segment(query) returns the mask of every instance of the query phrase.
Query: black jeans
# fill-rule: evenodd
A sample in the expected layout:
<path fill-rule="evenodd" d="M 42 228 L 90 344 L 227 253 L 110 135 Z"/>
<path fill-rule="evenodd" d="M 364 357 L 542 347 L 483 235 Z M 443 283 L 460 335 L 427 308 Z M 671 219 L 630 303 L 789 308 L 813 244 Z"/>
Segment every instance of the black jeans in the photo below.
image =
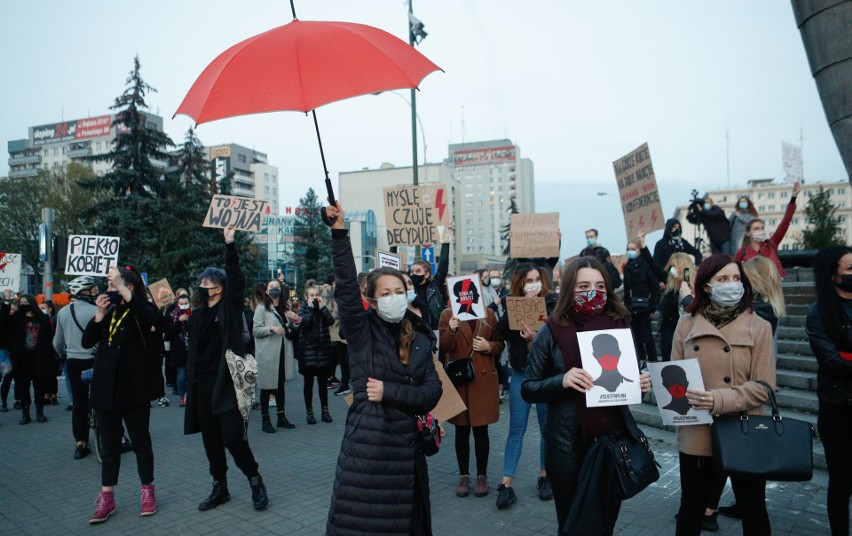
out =
<path fill-rule="evenodd" d="M 68 359 L 66 363 L 66 373 L 71 384 L 72 393 L 72 397 L 74 401 L 74 406 L 72 414 L 72 430 L 75 440 L 79 442 L 88 443 L 89 435 L 88 421 L 89 405 L 89 391 L 88 386 L 81 380 L 81 374 L 83 371 L 93 367 L 94 363 L 94 358 L 90 359 Z"/>
<path fill-rule="evenodd" d="M 676 527 L 676 536 L 697 536 L 701 533 L 705 510 L 709 503 L 714 481 L 717 477 L 712 458 L 680 453 L 681 502 Z M 742 514 L 743 535 L 748 536 L 762 536 L 771 534 L 770 524 L 765 502 L 765 480 L 760 480 L 731 477 L 731 483 L 738 508 Z"/>
<path fill-rule="evenodd" d="M 651 315 L 651 311 L 642 311 L 631 314 L 631 329 L 633 336 L 637 354 L 637 358 L 640 362 L 645 361 L 657 361 L 657 356 L 656 347 L 652 331 Z"/>
<path fill-rule="evenodd" d="M 348 385 L 350 380 L 350 371 L 348 359 L 348 344 L 338 341 L 332 343 L 332 351 L 335 356 L 335 362 L 340 365 L 341 377 L 341 385 Z"/>
<path fill-rule="evenodd" d="M 96 417 L 103 450 L 101 472 L 102 486 L 115 486 L 118 480 L 121 458 L 121 449 L 124 430 L 122 426 L 123 421 L 132 444 L 136 456 L 138 473 L 142 485 L 152 484 L 154 477 L 154 458 L 151 437 L 149 432 L 150 406 L 146 404 L 141 406 L 116 412 L 96 410 Z"/>
<path fill-rule="evenodd" d="M 825 453 L 829 476 L 827 499 L 827 507 L 830 526 L 833 536 L 845 536 L 849 534 L 849 501 L 852 494 L 852 429 L 852 408 L 820 402 L 819 408 L 818 427 Z"/>
<path fill-rule="evenodd" d="M 460 475 L 469 475 L 470 443 L 471 428 L 472 429 L 474 438 L 476 462 L 477 476 L 482 475 L 487 477 L 487 467 L 490 448 L 490 440 L 488 434 L 488 425 L 474 427 L 468 426 L 456 425 L 455 449 L 457 458 Z"/>
<path fill-rule="evenodd" d="M 47 391 L 48 378 L 32 376 L 28 370 L 24 370 L 15 374 L 15 398 L 20 401 L 23 408 L 28 408 L 33 402 L 30 392 L 30 387 L 31 383 L 35 399 L 34 402 L 37 409 L 41 411 L 45 403 L 44 395 Z"/>
<path fill-rule="evenodd" d="M 8 395 L 11 388 L 12 381 L 14 378 L 14 371 L 13 371 L 4 375 L 2 380 L 2 384 L 0 384 L 0 401 L 3 405 L 7 405 Z"/>
<path fill-rule="evenodd" d="M 304 381 L 303 392 L 305 407 L 307 411 L 312 411 L 313 407 L 313 400 L 312 393 L 315 377 L 317 380 L 318 392 L 322 408 L 328 408 L 328 397 L 327 380 L 333 373 L 333 369 L 329 368 L 319 369 L 318 374 L 304 374 Z"/>
<path fill-rule="evenodd" d="M 258 467 L 248 442 L 246 432 L 246 424 L 237 408 L 219 415 L 214 415 L 212 409 L 213 389 L 216 379 L 215 375 L 200 376 L 196 383 L 196 392 L 195 401 L 197 414 L 201 429 L 203 443 L 209 464 L 209 471 L 215 481 L 225 482 L 228 468 L 225 453 L 226 447 L 231 454 L 237 466 L 248 479 L 258 475 Z"/>

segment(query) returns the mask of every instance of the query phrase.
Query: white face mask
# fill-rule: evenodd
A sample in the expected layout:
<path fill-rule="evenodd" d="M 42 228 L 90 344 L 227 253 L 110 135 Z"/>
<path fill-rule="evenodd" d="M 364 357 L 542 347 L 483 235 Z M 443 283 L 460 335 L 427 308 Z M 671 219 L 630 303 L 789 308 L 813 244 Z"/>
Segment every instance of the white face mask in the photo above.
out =
<path fill-rule="evenodd" d="M 378 313 L 379 317 L 388 322 L 397 323 L 403 319 L 408 306 L 408 299 L 407 294 L 393 294 L 393 295 L 381 297 L 377 299 L 378 307 Z"/>
<path fill-rule="evenodd" d="M 502 279 L 500 278 L 491 278 L 491 287 L 494 288 L 500 287 L 502 284 Z"/>
<path fill-rule="evenodd" d="M 669 275 L 674 278 L 680 277 L 679 276 L 679 272 L 676 266 L 671 266 L 669 271 Z"/>
<path fill-rule="evenodd" d="M 711 299 L 719 305 L 723 307 L 729 307 L 738 304 L 741 300 L 744 294 L 744 287 L 742 282 L 731 282 L 727 283 L 718 283 L 711 285 L 707 285 L 711 287 Z"/>
<path fill-rule="evenodd" d="M 180 310 L 188 310 L 190 307 L 190 305 L 188 304 L 182 304 L 178 306 Z"/>
<path fill-rule="evenodd" d="M 528 283 L 524 285 L 524 290 L 525 294 L 529 294 L 534 292 L 535 294 L 539 294 L 541 290 L 542 286 L 541 282 L 537 282 L 533 283 Z"/>
<path fill-rule="evenodd" d="M 413 302 L 416 298 L 416 291 L 412 289 L 407 291 L 407 300 L 409 304 Z"/>
<path fill-rule="evenodd" d="M 762 242 L 766 240 L 766 234 L 765 230 L 760 230 L 762 231 L 753 231 L 752 233 L 752 237 L 755 241 Z"/>

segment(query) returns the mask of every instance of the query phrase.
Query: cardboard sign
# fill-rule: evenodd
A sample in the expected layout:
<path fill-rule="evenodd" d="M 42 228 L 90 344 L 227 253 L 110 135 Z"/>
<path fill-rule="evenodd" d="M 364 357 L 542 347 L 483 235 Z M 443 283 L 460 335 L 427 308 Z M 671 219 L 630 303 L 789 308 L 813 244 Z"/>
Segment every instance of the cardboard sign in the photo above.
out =
<path fill-rule="evenodd" d="M 449 189 L 443 184 L 425 184 L 425 185 L 384 188 L 383 195 L 388 247 L 440 243 L 449 241 L 451 237 L 450 227 L 451 223 Z"/>
<path fill-rule="evenodd" d="M 165 278 L 150 284 L 148 288 L 158 308 L 161 308 L 172 304 L 176 298 L 170 285 L 166 278 Z"/>
<path fill-rule="evenodd" d="M 394 254 L 382 251 L 378 251 L 377 255 L 378 261 L 378 267 L 387 267 L 392 268 L 398 270 L 402 270 L 403 265 L 401 256 Z"/>
<path fill-rule="evenodd" d="M 699 364 L 697 358 L 667 362 L 648 363 L 654 394 L 664 425 L 680 426 L 702 424 L 710 424 L 714 421 L 709 410 L 698 410 L 690 406 L 686 397 L 686 388 L 705 390 Z"/>
<path fill-rule="evenodd" d="M 551 258 L 560 256 L 559 219 L 559 213 L 526 214 L 511 214 L 511 231 L 510 256 L 514 258 Z"/>
<path fill-rule="evenodd" d="M 104 277 L 108 274 L 110 265 L 117 265 L 120 242 L 120 238 L 116 237 L 89 235 L 70 235 L 68 239 L 65 275 L 84 275 Z"/>
<path fill-rule="evenodd" d="M 430 412 L 434 418 L 443 423 L 467 410 L 466 406 L 446 373 L 444 368 L 437 358 L 433 358 L 434 365 L 437 373 L 442 383 L 443 393 L 437 405 Z"/>
<path fill-rule="evenodd" d="M 457 317 L 462 321 L 486 318 L 485 308 L 478 274 L 473 275 L 448 278 L 446 282 L 448 290 L 449 302 L 449 306 L 452 310 L 453 315 Z"/>
<path fill-rule="evenodd" d="M 782 156 L 785 175 L 785 180 L 786 184 L 795 184 L 796 182 L 803 183 L 803 166 L 802 151 L 801 147 L 782 141 Z"/>
<path fill-rule="evenodd" d="M 642 402 L 641 388 L 639 381 L 640 376 L 632 334 L 629 328 L 579 332 L 577 336 L 579 344 L 583 368 L 593 377 L 593 388 L 586 392 L 586 402 L 588 407 L 598 407 L 637 404 Z"/>
<path fill-rule="evenodd" d="M 0 252 L 0 292 L 6 289 L 10 289 L 16 293 L 20 290 L 21 255 L 16 253 L 10 253 Z"/>
<path fill-rule="evenodd" d="M 548 316 L 544 297 L 535 297 L 534 298 L 506 296 L 506 313 L 508 316 L 510 330 L 523 330 L 524 324 L 534 332 L 539 331 L 546 321 Z"/>
<path fill-rule="evenodd" d="M 645 229 L 648 233 L 665 228 L 665 219 L 663 213 L 647 142 L 635 150 L 623 157 L 613 162 L 621 202 L 628 242 L 634 240 L 640 230 Z"/>
<path fill-rule="evenodd" d="M 214 195 L 202 226 L 213 228 L 225 228 L 229 226 L 234 226 L 236 230 L 256 232 L 260 232 L 262 219 L 269 209 L 267 201 L 258 199 L 235 196 L 219 195 Z"/>

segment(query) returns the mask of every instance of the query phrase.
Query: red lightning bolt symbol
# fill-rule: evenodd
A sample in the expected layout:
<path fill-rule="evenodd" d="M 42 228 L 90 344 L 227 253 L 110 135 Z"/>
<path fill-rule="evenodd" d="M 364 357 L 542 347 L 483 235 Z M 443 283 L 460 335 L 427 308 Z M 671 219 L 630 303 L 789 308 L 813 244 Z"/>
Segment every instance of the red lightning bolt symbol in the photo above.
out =
<path fill-rule="evenodd" d="M 4 271 L 8 263 L 3 263 L 1 264 L 0 265 L 0 271 Z M 1 261 L 5 258 L 6 254 L 7 253 L 0 253 L 0 261 Z"/>
<path fill-rule="evenodd" d="M 652 228 L 656 223 L 657 217 L 656 210 L 656 208 L 652 213 L 651 217 L 652 223 Z"/>
<path fill-rule="evenodd" d="M 639 224 L 640 228 L 644 228 L 645 227 L 644 216 L 645 215 L 641 216 L 640 215 Z"/>
<path fill-rule="evenodd" d="M 439 222 L 443 218 L 443 214 L 447 205 L 443 201 L 444 189 L 438 189 L 436 197 L 435 207 L 439 209 Z"/>

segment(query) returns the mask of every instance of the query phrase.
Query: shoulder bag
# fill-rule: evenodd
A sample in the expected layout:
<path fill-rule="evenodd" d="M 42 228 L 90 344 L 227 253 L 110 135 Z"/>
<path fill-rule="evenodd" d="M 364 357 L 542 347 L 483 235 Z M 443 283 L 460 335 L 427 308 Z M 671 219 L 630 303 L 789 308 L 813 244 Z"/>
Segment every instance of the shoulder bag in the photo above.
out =
<path fill-rule="evenodd" d="M 471 350 L 470 355 L 466 358 L 450 361 L 445 365 L 445 370 L 449 378 L 455 387 L 465 385 L 475 380 L 476 376 L 472 358 L 474 352 L 471 345 Z M 477 322 L 477 329 L 474 338 L 479 335 L 480 322 Z"/>
<path fill-rule="evenodd" d="M 729 476 L 780 481 L 809 481 L 813 476 L 813 453 L 812 448 L 815 431 L 812 425 L 804 421 L 780 416 L 774 391 L 766 382 L 758 381 L 767 391 L 772 409 L 771 416 L 750 416 L 745 413 L 716 417 L 711 427 L 714 464 L 719 472 Z"/>
<path fill-rule="evenodd" d="M 607 445 L 608 452 L 614 460 L 616 476 L 618 486 L 614 488 L 614 493 L 624 500 L 631 498 L 658 480 L 660 476 L 658 468 L 659 464 L 655 459 L 653 452 L 645 435 L 640 431 L 640 436 L 637 440 L 629 431 L 621 431 L 609 434 Z"/>

